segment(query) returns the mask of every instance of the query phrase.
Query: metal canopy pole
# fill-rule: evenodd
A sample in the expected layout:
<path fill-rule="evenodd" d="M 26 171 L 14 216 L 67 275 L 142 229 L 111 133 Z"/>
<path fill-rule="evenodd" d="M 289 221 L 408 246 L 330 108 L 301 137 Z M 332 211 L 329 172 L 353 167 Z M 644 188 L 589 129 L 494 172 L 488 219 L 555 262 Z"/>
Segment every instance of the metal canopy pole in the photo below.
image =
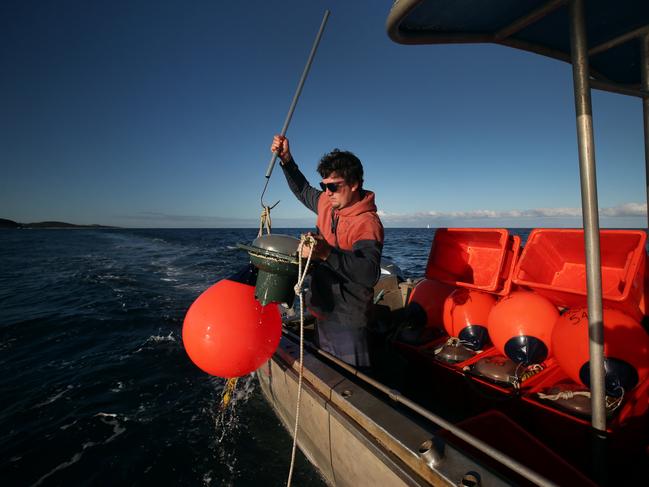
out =
<path fill-rule="evenodd" d="M 647 203 L 648 211 L 647 215 L 648 227 L 649 229 L 649 98 L 645 97 L 642 99 L 643 107 L 644 135 L 645 161 L 646 180 L 647 192 Z M 649 90 L 649 33 L 645 33 L 640 39 L 641 45 L 641 89 L 645 91 Z"/>
<path fill-rule="evenodd" d="M 281 132 L 281 136 L 285 136 L 304 85 L 316 53 L 330 13 L 330 10 L 325 10 L 321 24 L 311 49 L 307 62 L 305 66 L 292 101 Z M 274 152 L 269 163 L 265 176 L 268 180 L 271 177 L 278 153 Z"/>
<path fill-rule="evenodd" d="M 598 209 L 592 111 L 589 81 L 589 69 L 583 0 L 571 0 L 570 5 L 570 24 L 571 52 L 576 113 L 581 186 L 583 220 L 585 243 L 588 312 L 589 322 L 590 385 L 592 414 L 592 425 L 595 431 L 603 435 L 606 430 L 604 371 L 604 346 L 600 250 Z"/>

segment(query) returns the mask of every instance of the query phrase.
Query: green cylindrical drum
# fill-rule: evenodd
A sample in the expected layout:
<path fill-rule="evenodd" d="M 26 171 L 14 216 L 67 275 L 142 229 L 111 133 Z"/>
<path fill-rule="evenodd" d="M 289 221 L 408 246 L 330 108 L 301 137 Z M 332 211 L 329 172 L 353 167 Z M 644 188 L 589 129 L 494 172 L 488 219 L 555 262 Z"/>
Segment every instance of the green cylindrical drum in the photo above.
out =
<path fill-rule="evenodd" d="M 279 303 L 285 303 L 291 307 L 295 297 L 294 287 L 298 279 L 298 266 L 297 249 L 299 245 L 299 239 L 286 235 L 272 234 L 259 237 L 253 241 L 251 246 L 239 244 L 240 247 L 248 251 L 253 265 L 258 268 L 258 273 L 255 292 L 255 298 L 263 305 L 274 302 Z"/>

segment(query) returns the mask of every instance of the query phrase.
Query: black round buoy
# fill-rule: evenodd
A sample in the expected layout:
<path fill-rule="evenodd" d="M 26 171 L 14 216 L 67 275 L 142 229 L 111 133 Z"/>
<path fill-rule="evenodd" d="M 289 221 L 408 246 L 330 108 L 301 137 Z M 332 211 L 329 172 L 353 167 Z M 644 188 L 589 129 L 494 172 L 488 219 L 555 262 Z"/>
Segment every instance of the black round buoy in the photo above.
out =
<path fill-rule="evenodd" d="M 255 298 L 264 306 L 269 303 L 285 303 L 291 307 L 295 297 L 294 287 L 298 279 L 298 262 L 297 249 L 301 240 L 291 236 L 278 234 L 270 234 L 257 237 L 251 245 L 238 244 L 240 248 L 248 251 L 252 263 L 258 270 L 255 292 Z"/>

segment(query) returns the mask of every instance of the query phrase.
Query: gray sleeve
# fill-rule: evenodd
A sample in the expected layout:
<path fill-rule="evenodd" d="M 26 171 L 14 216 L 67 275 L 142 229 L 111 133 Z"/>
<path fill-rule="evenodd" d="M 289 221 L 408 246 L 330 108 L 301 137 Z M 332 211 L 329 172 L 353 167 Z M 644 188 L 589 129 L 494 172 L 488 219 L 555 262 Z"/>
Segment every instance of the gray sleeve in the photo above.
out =
<path fill-rule="evenodd" d="M 281 164 L 283 171 L 288 183 L 289 187 L 298 199 L 308 208 L 315 213 L 317 213 L 318 201 L 322 192 L 314 187 L 310 186 L 308 182 L 293 159 L 285 163 Z"/>
<path fill-rule="evenodd" d="M 351 251 L 347 251 L 336 248 L 332 248 L 331 254 L 328 257 L 325 262 L 332 270 L 346 279 L 367 287 L 373 287 L 379 279 L 381 270 L 380 264 L 382 251 L 382 246 L 377 240 L 361 240 L 354 243 Z"/>

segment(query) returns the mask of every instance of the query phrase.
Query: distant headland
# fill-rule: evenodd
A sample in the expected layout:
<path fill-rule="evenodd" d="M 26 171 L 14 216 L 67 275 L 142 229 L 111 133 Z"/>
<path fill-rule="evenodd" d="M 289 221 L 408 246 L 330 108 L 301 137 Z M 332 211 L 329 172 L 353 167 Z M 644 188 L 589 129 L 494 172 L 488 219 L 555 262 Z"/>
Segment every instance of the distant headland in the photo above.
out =
<path fill-rule="evenodd" d="M 12 220 L 0 218 L 0 229 L 84 229 L 119 228 L 115 227 L 94 224 L 92 225 L 79 225 L 65 222 L 51 221 L 28 223 L 20 223 Z"/>

